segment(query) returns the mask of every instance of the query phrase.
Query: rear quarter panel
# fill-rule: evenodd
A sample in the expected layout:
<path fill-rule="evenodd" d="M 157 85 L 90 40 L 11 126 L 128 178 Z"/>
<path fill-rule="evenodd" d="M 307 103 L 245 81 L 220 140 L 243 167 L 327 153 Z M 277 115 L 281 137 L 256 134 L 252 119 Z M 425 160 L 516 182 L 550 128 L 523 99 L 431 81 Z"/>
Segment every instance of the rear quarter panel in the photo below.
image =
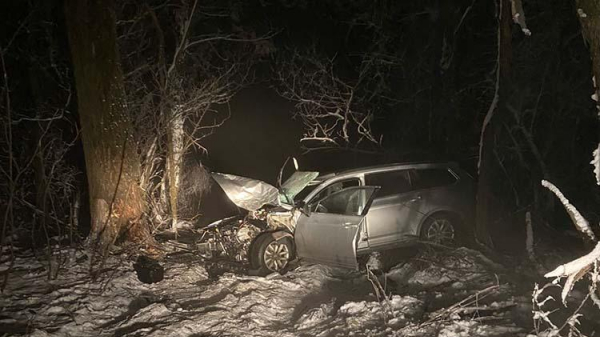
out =
<path fill-rule="evenodd" d="M 445 186 L 432 188 L 421 191 L 423 199 L 428 202 L 423 203 L 421 211 L 426 215 L 420 225 L 416 234 L 420 234 L 420 229 L 424 221 L 433 214 L 441 212 L 448 212 L 457 214 L 464 225 L 471 226 L 473 221 L 475 205 L 475 190 L 473 182 L 470 177 L 461 175 L 459 171 L 454 173 L 458 176 L 458 181 L 454 184 Z"/>

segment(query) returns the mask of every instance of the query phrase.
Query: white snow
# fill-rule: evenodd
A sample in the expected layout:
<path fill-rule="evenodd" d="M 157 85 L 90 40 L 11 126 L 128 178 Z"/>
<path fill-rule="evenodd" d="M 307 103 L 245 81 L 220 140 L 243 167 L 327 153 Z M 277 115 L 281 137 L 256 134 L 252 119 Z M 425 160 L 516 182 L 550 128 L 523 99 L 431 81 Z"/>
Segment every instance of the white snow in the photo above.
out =
<path fill-rule="evenodd" d="M 10 274 L 8 286 L 0 300 L 0 333 L 12 327 L 15 332 L 29 331 L 32 336 L 155 336 L 447 336 L 525 336 L 523 329 L 510 324 L 502 314 L 494 314 L 497 323 L 485 323 L 473 319 L 477 310 L 458 312 L 450 317 L 429 322 L 431 313 L 437 315 L 444 308 L 431 308 L 439 300 L 450 300 L 452 304 L 476 291 L 474 284 L 485 278 L 485 260 L 475 252 L 465 249 L 438 260 L 439 264 L 416 267 L 412 262 L 387 273 L 388 281 L 420 287 L 418 291 L 395 291 L 386 304 L 375 300 L 370 283 L 364 274 L 318 265 L 303 265 L 285 275 L 273 274 L 263 278 L 226 273 L 211 280 L 203 264 L 192 257 L 164 260 L 165 279 L 150 285 L 139 282 L 133 270 L 132 262 L 120 256 L 111 256 L 105 265 L 107 272 L 95 281 L 90 281 L 87 262 L 74 263 L 65 267 L 58 280 L 47 280 L 43 262 L 32 256 L 21 258 L 17 269 Z M 488 303 L 481 302 L 480 307 L 501 311 L 510 303 L 495 300 Z M 429 300 L 428 293 L 441 295 Z"/>
<path fill-rule="evenodd" d="M 593 151 L 593 158 L 590 164 L 594 166 L 594 170 L 593 170 L 597 185 L 600 185 L 600 143 L 597 148 Z"/>

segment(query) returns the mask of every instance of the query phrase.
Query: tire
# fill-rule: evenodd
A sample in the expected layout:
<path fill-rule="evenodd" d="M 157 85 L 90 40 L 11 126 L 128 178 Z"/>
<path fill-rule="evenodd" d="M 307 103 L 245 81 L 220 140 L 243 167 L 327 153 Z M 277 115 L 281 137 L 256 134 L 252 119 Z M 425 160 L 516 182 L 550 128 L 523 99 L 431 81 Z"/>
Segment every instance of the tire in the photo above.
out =
<path fill-rule="evenodd" d="M 286 237 L 276 240 L 270 234 L 266 234 L 259 237 L 254 244 L 253 255 L 251 259 L 252 266 L 256 271 L 258 275 L 264 276 L 274 272 L 281 273 L 281 274 L 285 273 L 294 257 L 294 249 L 292 241 L 289 237 Z"/>
<path fill-rule="evenodd" d="M 420 239 L 423 241 L 445 246 L 454 247 L 458 246 L 461 242 L 462 233 L 457 218 L 452 216 L 449 214 L 438 214 L 431 216 L 423 223 L 420 234 Z"/>

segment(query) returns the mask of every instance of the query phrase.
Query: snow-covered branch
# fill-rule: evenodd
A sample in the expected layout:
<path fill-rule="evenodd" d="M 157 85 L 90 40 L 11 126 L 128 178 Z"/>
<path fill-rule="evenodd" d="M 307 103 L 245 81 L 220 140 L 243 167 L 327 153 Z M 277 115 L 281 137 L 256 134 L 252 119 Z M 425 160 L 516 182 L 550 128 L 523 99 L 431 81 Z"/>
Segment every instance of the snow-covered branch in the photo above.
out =
<path fill-rule="evenodd" d="M 567 212 L 578 230 L 586 235 L 593 241 L 597 240 L 595 235 L 591 229 L 589 223 L 561 192 L 556 186 L 546 180 L 542 180 L 542 186 L 546 187 L 558 197 Z"/>
<path fill-rule="evenodd" d="M 512 7 L 511 5 L 511 7 L 513 19 L 514 22 L 519 25 L 522 31 L 526 36 L 530 36 L 532 34 L 528 27 L 527 27 L 525 15 L 522 4 L 522 0 L 511 0 Z"/>
<path fill-rule="evenodd" d="M 277 75 L 279 84 L 276 89 L 280 95 L 289 100 L 296 103 L 295 107 L 294 116 L 301 119 L 305 127 L 305 133 L 301 140 L 305 148 L 310 148 L 317 144 L 329 143 L 339 146 L 359 143 L 363 141 L 379 144 L 381 139 L 376 138 L 371 128 L 373 117 L 369 101 L 384 89 L 378 85 L 372 86 L 368 79 L 376 76 L 377 69 L 372 66 L 373 59 L 366 58 L 359 69 L 356 78 L 350 79 L 341 78 L 335 70 L 336 58 L 328 58 L 314 52 L 300 53 L 296 51 L 284 57 L 280 58 L 275 71 Z"/>
<path fill-rule="evenodd" d="M 594 170 L 593 171 L 594 175 L 597 185 L 600 185 L 600 143 L 597 148 L 593 151 L 593 158 L 590 164 L 594 166 Z"/>

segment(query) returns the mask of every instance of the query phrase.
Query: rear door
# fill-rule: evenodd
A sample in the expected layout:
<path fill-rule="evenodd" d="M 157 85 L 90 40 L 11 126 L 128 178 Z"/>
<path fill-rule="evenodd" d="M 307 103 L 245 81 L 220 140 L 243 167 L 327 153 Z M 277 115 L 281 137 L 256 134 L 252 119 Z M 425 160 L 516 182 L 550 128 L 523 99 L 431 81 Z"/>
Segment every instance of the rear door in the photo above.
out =
<path fill-rule="evenodd" d="M 458 178 L 445 167 L 433 167 L 431 168 L 420 168 L 411 172 L 411 178 L 415 189 L 426 202 L 421 204 L 419 210 L 425 214 L 440 210 L 448 210 L 460 213 L 461 205 L 463 199 L 457 184 Z"/>
<path fill-rule="evenodd" d="M 308 212 L 299 216 L 295 231 L 295 240 L 297 255 L 305 260 L 341 267 L 357 269 L 356 248 L 359 230 L 368 211 L 378 187 L 368 186 L 361 187 L 351 187 L 338 191 L 307 205 Z"/>
<path fill-rule="evenodd" d="M 365 174 L 365 184 L 382 186 L 373 203 L 366 220 L 367 231 L 369 247 L 372 248 L 395 244 L 417 234 L 417 229 L 424 215 L 421 210 L 424 199 L 420 192 L 413 190 L 409 168 L 399 170 Z"/>

